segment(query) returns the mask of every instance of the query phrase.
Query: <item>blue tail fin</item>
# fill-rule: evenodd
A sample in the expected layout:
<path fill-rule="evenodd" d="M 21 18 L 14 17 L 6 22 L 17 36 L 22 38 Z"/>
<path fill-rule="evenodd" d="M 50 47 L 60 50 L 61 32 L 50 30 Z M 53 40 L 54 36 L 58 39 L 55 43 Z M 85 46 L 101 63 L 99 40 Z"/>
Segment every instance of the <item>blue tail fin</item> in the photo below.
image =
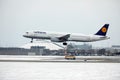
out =
<path fill-rule="evenodd" d="M 95 35 L 106 36 L 107 31 L 109 26 L 109 24 L 105 24 Z"/>

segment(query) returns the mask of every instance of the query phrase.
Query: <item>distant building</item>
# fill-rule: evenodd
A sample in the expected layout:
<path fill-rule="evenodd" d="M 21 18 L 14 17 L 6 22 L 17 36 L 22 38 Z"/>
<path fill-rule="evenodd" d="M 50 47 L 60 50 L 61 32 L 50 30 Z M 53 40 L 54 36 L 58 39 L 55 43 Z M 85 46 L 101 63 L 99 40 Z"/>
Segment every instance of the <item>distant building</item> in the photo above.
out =
<path fill-rule="evenodd" d="M 85 44 L 81 45 L 71 44 L 69 44 L 67 48 L 67 50 L 68 54 L 77 55 L 83 55 L 81 56 L 86 55 L 90 55 L 90 52 L 92 48 L 92 45 Z M 88 50 L 89 50 L 89 51 L 88 52 Z"/>
<path fill-rule="evenodd" d="M 19 48 L 10 47 L 6 48 L 4 47 L 0 47 L 0 55 L 27 55 L 29 51 L 29 49 Z"/>
<path fill-rule="evenodd" d="M 89 50 L 92 49 L 92 45 L 86 44 L 82 44 L 84 45 L 77 45 L 75 46 L 79 49 Z"/>
<path fill-rule="evenodd" d="M 109 48 L 93 49 L 92 50 L 92 45 L 85 44 L 81 45 L 77 45 L 69 44 L 67 48 L 68 49 L 64 49 L 54 50 L 46 49 L 46 47 L 44 46 L 31 46 L 31 48 L 29 49 L 22 48 L 6 47 L 0 47 L 0 55 L 56 55 L 63 56 L 65 55 L 65 51 L 69 54 L 70 54 L 78 56 L 120 56 L 120 47 L 119 45 L 115 46 L 117 45 L 113 45 L 113 46 Z"/>
<path fill-rule="evenodd" d="M 88 50 L 92 49 L 92 45 L 86 44 L 81 45 L 77 45 L 69 44 L 68 47 L 70 49 L 77 49 L 84 50 Z"/>
<path fill-rule="evenodd" d="M 43 46 L 31 46 L 31 48 L 29 49 L 21 48 L 7 47 L 0 47 L 0 55 L 63 55 L 64 54 L 63 51 L 65 51 L 61 49 L 59 50 L 50 50 L 45 48 L 47 47 Z"/>
<path fill-rule="evenodd" d="M 37 54 L 35 55 L 40 55 L 44 54 L 44 51 L 45 47 L 43 46 L 32 46 L 30 50 L 30 52 L 33 52 Z"/>
<path fill-rule="evenodd" d="M 119 50 L 120 53 L 120 45 L 112 45 L 113 46 L 110 48 L 115 49 Z"/>

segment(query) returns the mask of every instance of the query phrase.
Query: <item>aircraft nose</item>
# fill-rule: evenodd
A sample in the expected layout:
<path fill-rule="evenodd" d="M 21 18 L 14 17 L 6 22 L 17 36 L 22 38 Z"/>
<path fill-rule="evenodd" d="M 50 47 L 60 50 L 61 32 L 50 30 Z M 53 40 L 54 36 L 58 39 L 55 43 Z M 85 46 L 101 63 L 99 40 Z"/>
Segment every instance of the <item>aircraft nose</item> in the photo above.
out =
<path fill-rule="evenodd" d="M 29 32 L 26 32 L 23 36 L 23 37 L 27 37 Z"/>
<path fill-rule="evenodd" d="M 23 37 L 27 37 L 28 36 L 24 34 Z"/>

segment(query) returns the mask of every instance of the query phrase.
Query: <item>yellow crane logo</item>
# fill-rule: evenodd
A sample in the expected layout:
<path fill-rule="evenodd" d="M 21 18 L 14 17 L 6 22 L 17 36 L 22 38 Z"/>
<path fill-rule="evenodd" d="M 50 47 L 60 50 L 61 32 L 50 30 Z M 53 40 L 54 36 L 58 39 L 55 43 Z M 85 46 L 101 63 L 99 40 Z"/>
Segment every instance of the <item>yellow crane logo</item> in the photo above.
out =
<path fill-rule="evenodd" d="M 107 30 L 104 26 L 101 30 L 104 34 Z"/>

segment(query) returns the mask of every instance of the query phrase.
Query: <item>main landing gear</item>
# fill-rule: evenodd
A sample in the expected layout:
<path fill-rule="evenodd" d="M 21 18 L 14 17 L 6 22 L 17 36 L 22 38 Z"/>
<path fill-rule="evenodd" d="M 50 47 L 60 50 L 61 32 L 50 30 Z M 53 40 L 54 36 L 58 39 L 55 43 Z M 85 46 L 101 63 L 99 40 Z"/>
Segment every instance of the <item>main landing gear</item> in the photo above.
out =
<path fill-rule="evenodd" d="M 64 42 L 63 45 L 67 46 L 67 44 L 68 43 Z"/>

